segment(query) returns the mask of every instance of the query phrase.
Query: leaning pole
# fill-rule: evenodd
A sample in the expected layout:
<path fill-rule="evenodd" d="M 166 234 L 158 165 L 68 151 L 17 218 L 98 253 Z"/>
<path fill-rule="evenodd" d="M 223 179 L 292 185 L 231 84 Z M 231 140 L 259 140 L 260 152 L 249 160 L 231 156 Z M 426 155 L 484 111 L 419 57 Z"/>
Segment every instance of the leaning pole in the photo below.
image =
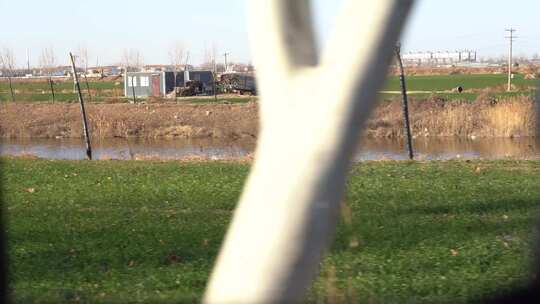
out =
<path fill-rule="evenodd" d="M 88 159 L 92 161 L 92 152 L 89 132 L 86 113 L 83 98 L 77 73 L 73 54 L 70 52 L 69 54 L 71 59 L 73 76 L 74 81 L 78 94 L 79 99 L 82 118 L 84 135 L 85 139 L 86 147 L 86 154 Z"/>
<path fill-rule="evenodd" d="M 253 165 L 208 284 L 204 299 L 204 303 L 285 303 L 301 301 L 315 274 L 336 226 L 345 183 L 345 177 L 363 127 L 376 101 L 394 51 L 394 47 L 412 4 L 413 0 L 347 0 L 337 21 L 336 29 L 321 57 L 317 54 L 311 17 L 309 0 L 266 0 L 249 2 L 251 42 L 260 90 L 260 133 Z"/>
<path fill-rule="evenodd" d="M 399 68 L 400 74 L 399 78 L 400 80 L 400 85 L 402 97 L 402 106 L 405 138 L 406 140 L 406 145 L 409 159 L 412 160 L 414 159 L 414 155 L 412 141 L 412 136 L 411 132 L 409 115 L 408 98 L 404 69 L 401 54 L 401 45 L 397 45 L 395 50 L 397 63 Z"/>

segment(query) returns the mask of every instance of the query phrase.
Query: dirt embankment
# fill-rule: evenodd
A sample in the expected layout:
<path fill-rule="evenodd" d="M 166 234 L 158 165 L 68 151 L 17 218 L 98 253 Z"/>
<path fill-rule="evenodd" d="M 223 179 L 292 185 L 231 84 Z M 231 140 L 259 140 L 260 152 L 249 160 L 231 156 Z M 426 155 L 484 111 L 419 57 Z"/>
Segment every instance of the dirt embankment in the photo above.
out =
<path fill-rule="evenodd" d="M 88 104 L 87 109 L 92 136 L 100 138 L 123 137 L 168 138 L 218 138 L 227 139 L 256 138 L 258 131 L 258 106 L 255 102 L 244 104 L 195 105 L 165 104 Z M 414 136 L 459 136 L 494 137 L 535 136 L 533 103 L 530 98 L 516 98 L 497 102 L 479 101 L 472 103 L 425 101 L 412 101 L 410 107 L 411 119 Z M 0 137 L 77 138 L 83 135 L 79 104 L 51 104 L 5 103 L 0 106 Z M 372 137 L 403 137 L 401 102 L 381 102 L 374 112 L 365 129 L 365 135 Z M 297 123 L 303 123 L 300 116 Z"/>
<path fill-rule="evenodd" d="M 86 105 L 91 133 L 93 137 L 101 138 L 124 137 L 167 138 L 202 138 L 209 137 L 234 139 L 238 138 L 255 137 L 258 129 L 257 104 L 251 103 L 242 105 L 188 105 L 166 104 L 90 104 Z M 7 137 L 74 138 L 82 136 L 82 125 L 79 104 L 42 104 L 20 103 L 7 103 L 0 106 L 0 137 Z"/>

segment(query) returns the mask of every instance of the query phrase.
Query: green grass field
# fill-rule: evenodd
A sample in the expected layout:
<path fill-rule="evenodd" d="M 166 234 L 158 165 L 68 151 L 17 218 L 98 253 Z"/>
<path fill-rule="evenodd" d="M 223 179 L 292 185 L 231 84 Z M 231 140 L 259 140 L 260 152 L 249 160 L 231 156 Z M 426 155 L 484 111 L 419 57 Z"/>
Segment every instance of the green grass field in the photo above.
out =
<path fill-rule="evenodd" d="M 250 96 L 240 97 L 229 97 L 225 98 L 221 97 L 218 94 L 217 99 L 213 97 L 205 97 L 203 98 L 199 97 L 195 98 L 185 97 L 179 98 L 178 97 L 177 102 L 193 104 L 202 104 L 215 103 L 219 104 L 228 103 L 245 103 L 257 101 L 258 98 L 256 96 L 248 97 Z"/>
<path fill-rule="evenodd" d="M 407 87 L 412 98 L 425 99 L 432 97 L 432 94 L 426 92 L 438 92 L 437 96 L 446 100 L 453 100 L 474 101 L 481 94 L 477 92 L 466 92 L 461 94 L 448 92 L 461 85 L 466 90 L 492 88 L 497 89 L 489 95 L 495 98 L 503 98 L 515 96 L 528 96 L 532 94 L 530 88 L 538 84 L 538 80 L 526 80 L 522 74 L 516 74 L 513 83 L 518 87 L 517 91 L 508 93 L 501 89 L 506 83 L 508 77 L 503 74 L 478 74 L 464 75 L 445 75 L 407 76 Z M 89 86 L 92 92 L 92 102 L 120 102 L 127 102 L 129 98 L 123 98 L 123 81 L 90 81 Z M 14 81 L 14 89 L 18 91 L 15 97 L 16 101 L 41 102 L 52 101 L 48 82 L 34 83 L 27 83 Z M 73 85 L 72 81 L 56 82 L 55 88 L 57 95 L 56 101 L 61 102 L 77 101 L 77 95 L 72 93 Z M 383 91 L 400 91 L 399 78 L 391 75 L 384 86 Z M 0 101 L 10 101 L 9 87 L 7 82 L 3 80 L 0 84 Z M 194 103 L 215 103 L 213 97 L 186 99 L 183 100 Z M 399 94 L 391 94 L 384 93 L 380 96 L 384 100 L 396 100 L 401 98 Z M 235 103 L 247 102 L 245 98 L 228 98 L 226 102 Z M 86 85 L 82 80 L 81 85 L 84 95 L 87 96 Z M 225 102 L 220 98 L 217 103 Z M 440 91 L 449 91 L 443 93 Z"/>
<path fill-rule="evenodd" d="M 50 86 L 46 79 L 41 82 L 21 82 L 13 79 L 13 88 L 19 90 L 50 91 Z M 123 93 L 123 80 L 117 81 L 97 81 L 89 80 L 88 82 L 91 89 L 101 90 L 110 89 L 121 88 Z M 54 86 L 55 90 L 73 90 L 74 86 L 73 81 L 54 81 Z M 3 92 L 9 92 L 9 83 L 3 80 L 0 84 L 0 90 Z M 85 80 L 80 78 L 81 88 L 86 89 L 86 84 Z M 115 84 L 119 82 L 118 86 Z"/>
<path fill-rule="evenodd" d="M 33 102 L 52 102 L 52 94 L 17 94 L 16 101 L 19 99 L 21 100 Z M 55 102 L 78 102 L 78 95 L 74 93 L 55 93 Z M 109 98 L 102 96 L 93 96 L 89 99 L 87 94 L 83 95 L 85 102 L 89 102 L 90 100 L 93 102 L 106 102 Z M 11 94 L 0 94 L 0 101 L 11 101 Z"/>
<path fill-rule="evenodd" d="M 3 207 L 7 209 L 12 281 L 15 303 L 46 302 L 119 302 L 195 302 L 200 298 L 249 168 L 248 164 L 215 162 L 207 163 L 112 161 L 69 161 L 4 158 L 2 162 Z M 323 301 L 383 303 L 456 303 L 473 302 L 481 297 L 524 284 L 527 280 L 532 230 L 531 223 L 540 206 L 540 161 L 450 162 L 371 162 L 354 165 L 349 177 L 345 211 L 331 249 L 321 266 L 320 274 L 309 291 L 309 301 Z"/>
<path fill-rule="evenodd" d="M 89 80 L 87 89 L 85 80 L 81 79 L 81 90 L 86 101 L 99 102 L 107 102 L 113 100 L 123 99 L 123 81 L 95 81 Z M 15 101 L 34 102 L 52 102 L 52 95 L 49 83 L 45 79 L 41 82 L 24 82 L 13 80 L 13 88 L 15 92 Z M 78 96 L 73 91 L 74 86 L 72 81 L 55 81 L 54 87 L 55 95 L 55 102 L 74 102 L 78 101 Z M 0 84 L 0 101 L 11 101 L 11 96 L 8 82 L 3 80 Z M 88 88 L 90 89 L 92 96 L 90 99 L 88 96 Z"/>
<path fill-rule="evenodd" d="M 409 76 L 406 78 L 407 82 L 407 89 L 411 91 L 442 91 L 451 90 L 461 85 L 465 90 L 472 89 L 477 89 L 490 88 L 507 85 L 507 75 L 503 74 L 460 74 L 458 75 L 439 75 L 417 76 Z M 516 74 L 513 80 L 513 84 L 517 86 L 530 87 L 534 86 L 538 84 L 538 80 L 525 80 L 523 74 Z M 393 76 L 388 78 L 387 82 L 382 90 L 386 91 L 400 91 L 399 77 Z"/>
<path fill-rule="evenodd" d="M 408 93 L 409 100 L 418 100 L 422 101 L 427 100 L 438 99 L 451 102 L 456 101 L 473 102 L 477 100 L 481 95 L 485 97 L 486 96 L 491 99 L 500 100 L 504 100 L 510 98 L 525 97 L 529 97 L 534 96 L 534 92 L 531 89 L 530 91 L 508 92 L 501 92 L 491 93 L 484 95 L 480 93 L 471 93 L 467 92 L 461 93 Z M 403 95 L 399 94 L 381 93 L 380 96 L 381 100 L 386 101 L 401 101 Z"/>
<path fill-rule="evenodd" d="M 439 75 L 417 76 L 410 76 L 406 77 L 406 83 L 410 98 L 421 100 L 436 98 L 451 101 L 462 101 L 473 102 L 482 94 L 479 92 L 467 92 L 459 93 L 450 91 L 460 86 L 467 90 L 476 90 L 490 88 L 494 91 L 487 94 L 490 98 L 497 99 L 503 99 L 511 97 L 518 97 L 523 96 L 528 97 L 533 94 L 532 88 L 538 85 L 538 80 L 532 79 L 524 79 L 524 74 L 516 74 L 513 80 L 513 84 L 519 88 L 515 91 L 511 92 L 505 92 L 505 86 L 507 83 L 507 75 L 503 74 L 473 74 L 472 75 L 462 74 L 457 75 Z M 399 77 L 395 76 L 390 76 L 384 86 L 383 91 L 400 91 Z M 401 100 L 401 95 L 397 94 L 381 93 L 381 100 Z"/>

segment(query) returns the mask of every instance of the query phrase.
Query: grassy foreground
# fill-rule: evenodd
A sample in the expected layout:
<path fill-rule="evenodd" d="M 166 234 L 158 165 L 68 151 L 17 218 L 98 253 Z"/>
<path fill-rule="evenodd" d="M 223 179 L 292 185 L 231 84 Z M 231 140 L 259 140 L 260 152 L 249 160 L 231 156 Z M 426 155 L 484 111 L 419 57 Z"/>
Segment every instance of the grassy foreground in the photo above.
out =
<path fill-rule="evenodd" d="M 2 160 L 3 205 L 7 210 L 13 293 L 16 302 L 192 302 L 200 298 L 249 168 L 248 164 L 215 162 L 205 163 L 114 161 L 57 161 L 10 158 Z M 321 266 L 320 274 L 309 293 L 309 300 L 319 302 L 422 303 L 431 302 L 471 302 L 483 296 L 526 283 L 533 227 L 531 222 L 540 204 L 540 161 L 447 162 L 377 162 L 354 165 L 350 174 L 343 217 L 331 249 Z"/>

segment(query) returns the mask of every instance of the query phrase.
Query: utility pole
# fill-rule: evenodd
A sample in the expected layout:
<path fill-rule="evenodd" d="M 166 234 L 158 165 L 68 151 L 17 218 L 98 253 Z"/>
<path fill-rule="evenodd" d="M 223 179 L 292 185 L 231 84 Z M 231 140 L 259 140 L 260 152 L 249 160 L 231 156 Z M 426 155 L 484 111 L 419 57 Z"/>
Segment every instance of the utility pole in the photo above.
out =
<path fill-rule="evenodd" d="M 225 52 L 224 55 L 225 72 L 227 72 L 228 63 L 228 59 L 227 61 L 229 53 L 227 52 Z"/>
<path fill-rule="evenodd" d="M 188 50 L 186 57 L 186 59 L 184 67 L 184 74 L 183 81 L 184 81 L 183 85 L 184 87 L 188 85 L 187 84 L 189 76 L 189 65 L 188 67 L 189 62 L 189 58 L 190 54 Z"/>
<path fill-rule="evenodd" d="M 512 69 L 513 61 L 513 54 L 512 56 L 513 50 L 513 42 L 516 37 L 512 34 L 517 30 L 515 29 L 511 28 L 504 31 L 509 32 L 509 36 L 505 37 L 510 40 L 509 41 L 509 48 L 508 67 L 508 84 L 507 91 L 510 92 L 511 90 Z"/>
<path fill-rule="evenodd" d="M 184 71 L 190 70 L 188 68 L 190 54 L 188 50 L 187 52 L 186 59 L 184 67 Z"/>
<path fill-rule="evenodd" d="M 30 65 L 29 49 L 27 47 L 26 51 L 27 67 L 27 74 L 31 74 Z"/>
<path fill-rule="evenodd" d="M 215 58 L 214 57 L 213 64 L 213 70 L 212 77 L 213 75 L 212 82 L 213 80 L 213 85 L 214 101 L 217 101 L 217 97 L 216 82 L 217 75 L 216 62 Z"/>

